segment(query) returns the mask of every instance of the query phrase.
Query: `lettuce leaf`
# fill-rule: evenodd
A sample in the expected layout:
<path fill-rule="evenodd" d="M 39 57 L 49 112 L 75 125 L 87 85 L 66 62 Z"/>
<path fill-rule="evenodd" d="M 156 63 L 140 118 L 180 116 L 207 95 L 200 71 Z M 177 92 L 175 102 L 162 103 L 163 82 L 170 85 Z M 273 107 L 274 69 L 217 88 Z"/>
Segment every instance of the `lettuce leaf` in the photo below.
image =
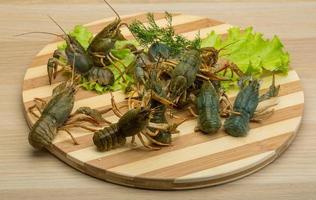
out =
<path fill-rule="evenodd" d="M 227 36 L 223 38 L 214 32 L 211 32 L 206 38 L 202 39 L 201 47 L 213 47 L 217 49 L 224 48 L 220 53 L 221 58 L 226 59 L 234 63 L 238 66 L 240 70 L 249 75 L 256 76 L 262 75 L 265 71 L 286 73 L 289 69 L 289 63 L 290 61 L 288 52 L 284 51 L 283 47 L 284 47 L 279 38 L 275 36 L 271 39 L 265 39 L 261 33 L 255 33 L 252 27 L 249 27 L 242 31 L 239 27 L 233 27 L 228 30 Z"/>
<path fill-rule="evenodd" d="M 86 49 L 87 49 L 93 38 L 93 33 L 88 30 L 87 28 L 82 25 L 77 25 L 69 32 L 69 36 L 70 35 L 76 38 L 77 41 Z M 67 46 L 66 42 L 64 42 L 57 46 L 57 48 L 60 50 L 65 50 Z"/>
<path fill-rule="evenodd" d="M 140 45 L 136 40 L 119 40 L 121 41 L 117 41 L 115 44 L 115 49 L 124 49 L 125 46 L 131 44 L 137 47 L 137 46 L 141 46 Z"/>

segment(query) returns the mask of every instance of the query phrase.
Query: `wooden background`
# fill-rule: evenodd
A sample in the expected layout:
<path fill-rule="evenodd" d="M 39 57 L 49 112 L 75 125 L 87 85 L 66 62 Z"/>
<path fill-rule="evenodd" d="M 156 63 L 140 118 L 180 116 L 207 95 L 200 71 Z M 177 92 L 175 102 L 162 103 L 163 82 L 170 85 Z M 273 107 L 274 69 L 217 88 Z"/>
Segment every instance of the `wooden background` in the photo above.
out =
<path fill-rule="evenodd" d="M 268 36 L 275 34 L 279 35 L 292 57 L 292 65 L 301 77 L 305 93 L 305 111 L 302 126 L 295 141 L 284 154 L 272 164 L 257 173 L 235 182 L 215 187 L 195 190 L 171 192 L 161 191 L 152 191 L 129 188 L 104 182 L 80 173 L 47 153 L 34 152 L 27 142 L 28 129 L 22 112 L 21 93 L 22 82 L 25 71 L 33 56 L 49 41 L 51 37 L 35 35 L 21 38 L 12 35 L 28 31 L 44 30 L 54 32 L 60 32 L 48 19 L 47 14 L 54 16 L 66 29 L 71 28 L 74 24 L 90 22 L 112 14 L 104 5 L 101 0 L 86 1 L 82 0 L 74 1 L 48 0 L 8 1 L 0 0 L 0 71 L 0 186 L 0 199 L 77 199 L 155 199 L 199 199 L 203 198 L 226 199 L 316 199 L 316 74 L 315 70 L 316 36 L 316 2 L 310 1 L 272 1 L 253 2 L 241 1 L 185 1 L 177 0 L 167 4 L 165 0 L 161 1 L 156 5 L 155 0 L 147 1 L 112 0 L 113 5 L 120 13 L 125 14 L 143 11 L 160 11 L 181 12 L 187 14 L 203 15 L 243 27 L 251 25 L 257 30 Z"/>

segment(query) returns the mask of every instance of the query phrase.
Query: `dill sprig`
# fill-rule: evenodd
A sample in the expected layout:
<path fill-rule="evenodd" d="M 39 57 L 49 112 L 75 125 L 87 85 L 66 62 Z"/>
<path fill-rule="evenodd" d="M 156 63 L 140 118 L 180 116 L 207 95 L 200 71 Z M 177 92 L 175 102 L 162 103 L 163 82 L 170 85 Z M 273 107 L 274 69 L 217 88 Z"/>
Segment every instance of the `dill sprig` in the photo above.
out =
<path fill-rule="evenodd" d="M 196 49 L 200 48 L 201 39 L 198 35 L 193 41 L 189 40 L 182 36 L 176 34 L 174 29 L 172 25 L 172 16 L 169 12 L 165 12 L 165 19 L 167 22 L 167 26 L 163 27 L 158 26 L 154 18 L 153 12 L 147 14 L 148 25 L 146 26 L 141 22 L 139 20 L 135 20 L 132 24 L 129 25 L 129 29 L 136 39 L 142 46 L 147 47 L 157 42 L 165 44 L 170 48 L 170 52 L 173 57 L 181 53 L 181 51 L 189 46 Z"/>

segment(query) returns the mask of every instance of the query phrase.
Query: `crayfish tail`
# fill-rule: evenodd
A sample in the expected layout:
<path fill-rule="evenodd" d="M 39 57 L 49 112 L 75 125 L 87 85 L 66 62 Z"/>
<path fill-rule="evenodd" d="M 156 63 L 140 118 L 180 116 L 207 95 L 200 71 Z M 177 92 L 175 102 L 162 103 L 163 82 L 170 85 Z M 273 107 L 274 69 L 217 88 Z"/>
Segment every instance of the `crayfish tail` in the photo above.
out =
<path fill-rule="evenodd" d="M 246 118 L 248 117 L 243 117 L 243 115 L 239 116 L 235 115 L 233 115 L 227 119 L 224 124 L 224 129 L 226 133 L 232 136 L 237 137 L 241 137 L 246 136 L 249 130 L 249 119 Z"/>
<path fill-rule="evenodd" d="M 106 127 L 103 129 L 95 132 L 93 136 L 93 141 L 99 151 L 108 151 L 117 147 L 120 146 L 124 145 L 126 142 L 126 138 L 122 136 L 119 134 L 117 124 L 113 124 L 108 127 Z"/>
<path fill-rule="evenodd" d="M 53 120 L 48 116 L 48 117 L 43 117 L 38 120 L 34 125 L 31 130 L 28 136 L 28 140 L 30 145 L 34 147 L 36 149 L 40 150 L 51 145 L 53 140 L 55 137 L 57 133 L 57 127 Z"/>

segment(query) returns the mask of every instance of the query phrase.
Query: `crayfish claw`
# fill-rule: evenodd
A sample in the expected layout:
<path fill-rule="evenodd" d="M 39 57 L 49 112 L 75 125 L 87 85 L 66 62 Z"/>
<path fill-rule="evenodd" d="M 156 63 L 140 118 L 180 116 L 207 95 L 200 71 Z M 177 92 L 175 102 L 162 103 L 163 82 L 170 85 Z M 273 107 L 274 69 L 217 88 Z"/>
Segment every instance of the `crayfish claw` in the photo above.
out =
<path fill-rule="evenodd" d="M 274 97 L 278 96 L 280 88 L 280 85 L 276 86 L 275 81 L 275 74 L 273 74 L 272 83 L 269 88 L 267 92 L 264 94 L 260 96 L 259 101 L 260 102 L 271 98 Z"/>
<path fill-rule="evenodd" d="M 55 59 L 56 58 L 51 57 L 53 58 L 49 58 L 48 61 L 47 66 L 47 70 L 49 81 L 50 86 L 52 84 L 52 80 L 56 78 L 57 72 L 57 67 L 58 65 Z"/>

